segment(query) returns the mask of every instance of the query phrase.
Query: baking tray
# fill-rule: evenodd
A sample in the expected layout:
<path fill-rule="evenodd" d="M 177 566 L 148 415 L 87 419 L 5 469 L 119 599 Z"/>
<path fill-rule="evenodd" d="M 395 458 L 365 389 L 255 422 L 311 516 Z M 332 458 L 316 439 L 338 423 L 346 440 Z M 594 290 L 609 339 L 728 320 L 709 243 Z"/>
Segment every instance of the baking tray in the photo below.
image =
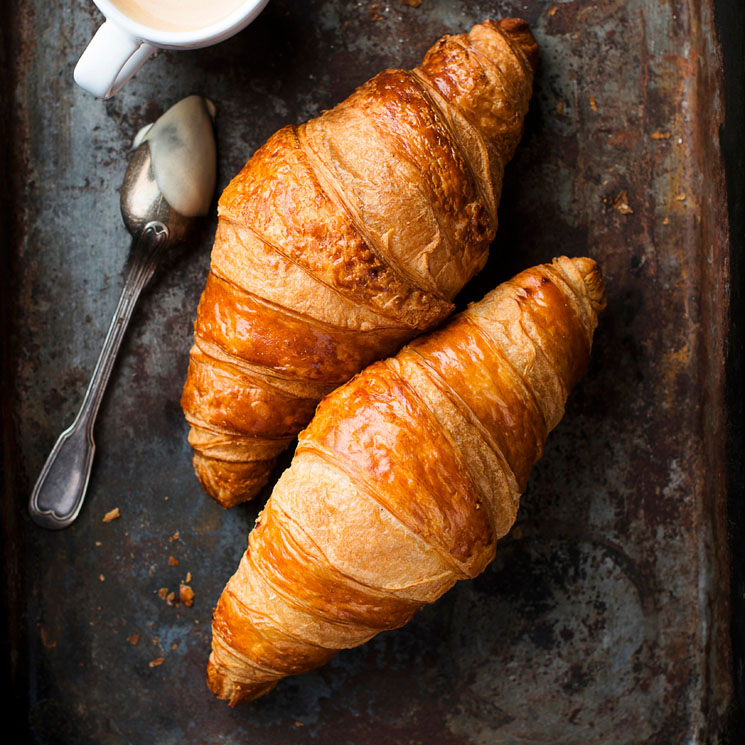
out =
<path fill-rule="evenodd" d="M 734 313 L 743 303 L 729 282 L 742 276 L 743 149 L 736 117 L 741 112 L 743 4 L 709 0 L 637 0 L 481 2 L 423 0 L 422 4 L 275 0 L 249 29 L 215 48 L 156 56 L 112 101 L 95 100 L 71 83 L 74 63 L 100 20 L 92 3 L 29 1 L 2 4 L 2 43 L 2 325 L 3 531 L 5 676 L 20 742 L 39 744 L 243 743 L 482 743 L 737 743 L 743 633 L 730 614 L 743 611 L 741 557 L 743 508 L 741 336 Z M 206 276 L 215 218 L 208 219 L 187 247 L 171 255 L 137 308 L 96 426 L 97 454 L 86 504 L 74 528 L 52 533 L 33 526 L 25 513 L 29 492 L 50 448 L 79 405 L 120 291 L 128 243 L 117 198 L 134 132 L 184 95 L 201 92 L 217 103 L 220 189 L 274 130 L 328 108 L 386 65 L 413 66 L 441 33 L 464 31 L 480 19 L 518 14 L 530 22 L 541 45 L 541 65 L 522 144 L 507 171 L 498 235 L 489 264 L 459 300 L 474 300 L 514 272 L 562 253 L 598 258 L 607 279 L 608 299 L 590 366 L 533 474 L 515 527 L 482 577 L 461 584 L 403 628 L 340 655 L 320 670 L 283 682 L 268 697 L 234 711 L 211 697 L 204 684 L 211 610 L 242 552 L 261 501 L 225 512 L 204 496 L 193 475 L 179 402 L 198 297 Z M 162 599 L 188 577 L 196 596 L 192 608 Z M 122 517 L 103 523 L 104 514 L 117 506 Z"/>

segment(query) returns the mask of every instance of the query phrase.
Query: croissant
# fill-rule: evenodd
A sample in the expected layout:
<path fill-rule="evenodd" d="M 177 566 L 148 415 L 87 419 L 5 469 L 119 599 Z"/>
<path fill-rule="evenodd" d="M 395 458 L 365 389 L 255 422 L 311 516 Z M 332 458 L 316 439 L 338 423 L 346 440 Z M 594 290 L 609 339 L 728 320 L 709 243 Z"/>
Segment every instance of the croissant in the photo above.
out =
<path fill-rule="evenodd" d="M 281 678 L 320 666 L 339 650 L 362 644 L 380 631 L 401 626 L 423 605 L 435 601 L 459 579 L 476 577 L 493 558 L 497 541 L 511 529 L 532 466 L 540 456 L 548 432 L 560 421 L 568 394 L 586 368 L 599 312 L 604 306 L 604 287 L 599 270 L 593 260 L 560 258 L 526 271 L 497 288 L 435 333 L 418 338 L 393 358 L 373 364 L 322 401 L 310 425 L 301 434 L 292 464 L 281 476 L 249 537 L 248 549 L 220 597 L 212 621 L 213 639 L 207 679 L 212 692 L 234 705 L 267 693 Z"/>
<path fill-rule="evenodd" d="M 199 304 L 188 373 L 182 398 L 197 475 L 207 492 L 227 508 L 256 495 L 267 480 L 278 457 L 310 419 L 321 398 L 372 361 L 390 355 L 415 335 L 439 323 L 453 311 L 452 298 L 484 265 L 495 234 L 503 171 L 519 140 L 531 92 L 537 46 L 524 20 L 510 19 L 477 25 L 467 34 L 443 37 L 429 50 L 420 68 L 387 70 L 366 83 L 335 108 L 302 125 L 281 128 L 256 153 L 221 195 L 209 276 Z"/>

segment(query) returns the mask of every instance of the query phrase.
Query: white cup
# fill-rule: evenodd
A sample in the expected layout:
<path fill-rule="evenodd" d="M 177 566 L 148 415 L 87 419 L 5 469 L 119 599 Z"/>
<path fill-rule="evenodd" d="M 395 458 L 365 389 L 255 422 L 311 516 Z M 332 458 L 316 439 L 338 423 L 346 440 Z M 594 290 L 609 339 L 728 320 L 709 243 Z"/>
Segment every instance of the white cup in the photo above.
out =
<path fill-rule="evenodd" d="M 218 21 L 196 29 L 169 31 L 150 27 L 130 18 L 108 0 L 93 0 L 106 19 L 86 48 L 76 65 L 74 76 L 76 83 L 98 97 L 109 98 L 117 92 L 158 48 L 171 49 L 196 49 L 223 41 L 241 30 L 257 17 L 269 0 L 247 0 L 231 13 Z"/>

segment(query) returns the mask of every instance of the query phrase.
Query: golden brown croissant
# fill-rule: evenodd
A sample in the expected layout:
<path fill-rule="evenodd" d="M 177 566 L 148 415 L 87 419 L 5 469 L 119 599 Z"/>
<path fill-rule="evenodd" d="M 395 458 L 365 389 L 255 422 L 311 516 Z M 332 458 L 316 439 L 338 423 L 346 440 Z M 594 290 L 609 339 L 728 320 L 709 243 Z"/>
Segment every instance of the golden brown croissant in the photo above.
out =
<path fill-rule="evenodd" d="M 214 694 L 234 704 L 263 695 L 283 676 L 303 672 L 322 664 L 341 649 L 360 645 L 382 630 L 402 626 L 423 604 L 435 601 L 459 579 L 476 577 L 494 557 L 496 542 L 511 528 L 533 463 L 540 457 L 546 436 L 562 417 L 567 396 L 587 366 L 598 313 L 605 303 L 601 276 L 593 260 L 561 258 L 521 273 L 454 318 L 447 326 L 406 346 L 396 357 L 375 363 L 325 399 L 301 438 L 291 466 L 283 473 L 249 537 L 249 547 L 220 598 L 213 616 L 213 641 L 207 681 Z"/>
<path fill-rule="evenodd" d="M 442 321 L 453 310 L 452 298 L 484 264 L 495 233 L 503 170 L 519 140 L 531 92 L 537 46 L 524 21 L 509 19 L 477 25 L 467 34 L 444 37 L 429 50 L 421 66 L 413 70 L 387 70 L 369 81 L 334 109 L 302 125 L 282 128 L 261 147 L 222 194 L 210 273 L 200 302 L 182 405 L 190 426 L 195 470 L 206 490 L 226 507 L 254 496 L 267 480 L 278 455 L 310 419 L 320 398 L 371 362 L 395 352 L 407 340 Z"/>

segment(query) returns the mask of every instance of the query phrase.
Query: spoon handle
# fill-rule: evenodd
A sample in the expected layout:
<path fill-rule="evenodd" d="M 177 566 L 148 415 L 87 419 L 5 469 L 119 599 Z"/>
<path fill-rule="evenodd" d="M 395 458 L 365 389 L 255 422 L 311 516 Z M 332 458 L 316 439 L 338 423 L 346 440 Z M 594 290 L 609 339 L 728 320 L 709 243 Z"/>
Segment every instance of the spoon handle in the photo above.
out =
<path fill-rule="evenodd" d="M 162 222 L 150 222 L 134 239 L 132 250 L 132 261 L 119 302 L 80 409 L 74 421 L 58 438 L 37 480 L 30 499 L 29 510 L 32 519 L 40 526 L 51 529 L 59 529 L 69 526 L 80 512 L 89 480 L 95 449 L 93 429 L 98 410 L 126 329 L 141 291 L 153 275 L 160 250 L 168 243 L 169 231 Z"/>

